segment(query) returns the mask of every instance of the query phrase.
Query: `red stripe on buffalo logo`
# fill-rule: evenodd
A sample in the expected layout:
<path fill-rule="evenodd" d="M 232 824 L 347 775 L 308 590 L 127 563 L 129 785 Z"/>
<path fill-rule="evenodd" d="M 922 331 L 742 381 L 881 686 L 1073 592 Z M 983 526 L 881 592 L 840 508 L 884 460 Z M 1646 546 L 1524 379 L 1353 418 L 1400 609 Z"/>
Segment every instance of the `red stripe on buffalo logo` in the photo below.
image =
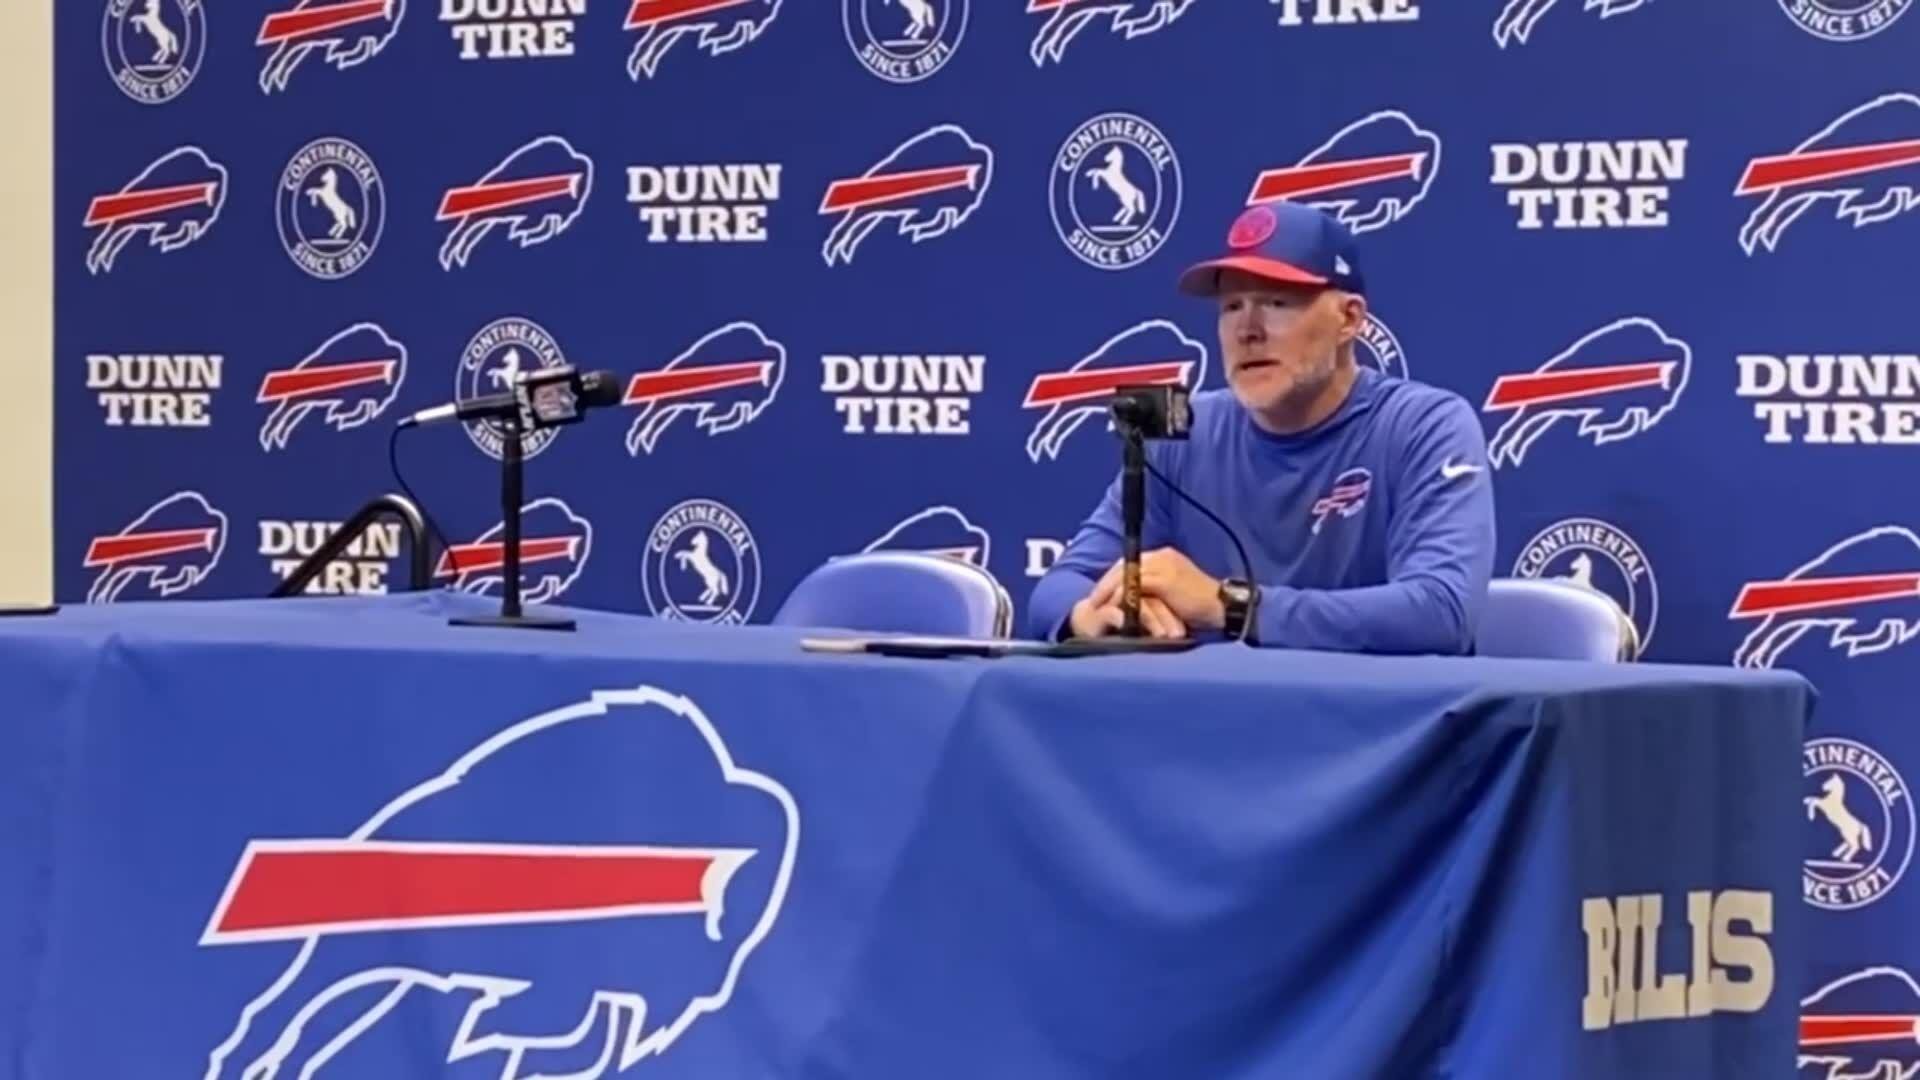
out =
<path fill-rule="evenodd" d="M 504 565 L 504 541 L 484 541 L 452 546 L 443 554 L 435 572 L 440 577 L 499 569 Z M 523 565 L 555 560 L 577 558 L 581 536 L 522 538 L 521 559 Z"/>
<path fill-rule="evenodd" d="M 268 45 L 328 34 L 355 23 L 388 18 L 388 0 L 342 0 L 335 3 L 318 5 L 270 14 L 264 21 L 256 41 L 256 45 Z"/>
<path fill-rule="evenodd" d="M 217 529 L 210 527 L 131 533 L 96 538 L 91 541 L 83 566 L 87 568 L 115 565 L 122 562 L 140 560 L 197 550 L 213 551 Z"/>
<path fill-rule="evenodd" d="M 1251 204 L 1294 198 L 1391 179 L 1417 179 L 1424 168 L 1426 153 L 1413 153 L 1344 161 L 1316 163 L 1265 170 L 1257 178 L 1247 201 Z"/>
<path fill-rule="evenodd" d="M 1500 376 L 1493 385 L 1483 409 L 1489 411 L 1519 408 L 1540 404 L 1568 401 L 1637 389 L 1666 386 L 1675 364 L 1669 360 L 1638 363 Z"/>
<path fill-rule="evenodd" d="M 218 186 L 217 182 L 208 181 L 197 183 L 124 192 L 96 197 L 91 200 L 85 222 L 88 227 L 111 224 L 129 219 L 156 215 L 189 206 L 213 204 Z"/>
<path fill-rule="evenodd" d="M 1024 409 L 1111 396 L 1120 386 L 1184 384 L 1189 379 L 1192 366 L 1191 361 L 1159 361 L 1123 367 L 1044 374 L 1037 376 L 1031 385 L 1023 403 Z"/>
<path fill-rule="evenodd" d="M 772 361 L 756 360 L 686 369 L 674 369 L 635 374 L 630 378 L 622 403 L 630 405 L 698 395 L 718 390 L 751 385 L 767 385 L 771 379 Z"/>
<path fill-rule="evenodd" d="M 875 175 L 834 181 L 826 191 L 819 212 L 824 214 L 908 199 L 940 191 L 974 187 L 979 170 L 979 165 L 960 165 L 928 169 Z"/>
<path fill-rule="evenodd" d="M 1889 1041 L 1920 1042 L 1920 1015 L 1878 1015 L 1829 1015 L 1801 1017 L 1799 1045 L 1803 1047 L 1841 1045 L 1870 1042 Z"/>
<path fill-rule="evenodd" d="M 493 212 L 562 196 L 577 197 L 582 177 L 580 173 L 492 182 L 448 190 L 444 196 L 435 220 L 455 219 L 478 213 Z"/>
<path fill-rule="evenodd" d="M 630 30 L 695 15 L 700 15 L 747 4 L 761 2 L 761 0 L 633 0 L 625 21 L 624 28 Z"/>
<path fill-rule="evenodd" d="M 1729 618 L 1747 618 L 1786 612 L 1801 611 L 1920 596 L 1920 572 L 1893 573 L 1815 578 L 1802 578 L 1750 583 L 1743 586 L 1730 614 Z"/>
<path fill-rule="evenodd" d="M 275 371 L 267 374 L 258 393 L 257 402 L 263 403 L 333 392 L 356 386 L 391 382 L 396 366 L 394 360 L 369 360 Z"/>
<path fill-rule="evenodd" d="M 475 844 L 333 840 L 253 841 L 244 854 L 202 941 L 213 943 L 301 938 L 315 934 L 709 912 L 718 910 L 728 879 L 753 853 L 751 849 L 725 848 Z"/>
<path fill-rule="evenodd" d="M 1737 195 L 1750 195 L 1798 185 L 1825 182 L 1840 178 L 1920 163 L 1920 139 L 1786 154 L 1754 159 L 1747 168 L 1736 190 Z"/>

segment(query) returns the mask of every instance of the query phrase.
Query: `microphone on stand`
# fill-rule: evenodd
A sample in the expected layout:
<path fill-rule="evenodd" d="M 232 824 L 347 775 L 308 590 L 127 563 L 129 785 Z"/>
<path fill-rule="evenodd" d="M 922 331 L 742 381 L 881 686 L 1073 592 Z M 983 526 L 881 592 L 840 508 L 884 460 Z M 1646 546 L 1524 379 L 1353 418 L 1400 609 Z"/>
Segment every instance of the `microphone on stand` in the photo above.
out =
<path fill-rule="evenodd" d="M 1109 407 L 1115 429 L 1123 442 L 1122 491 L 1123 543 L 1122 588 L 1123 637 L 1138 638 L 1145 636 L 1141 620 L 1141 541 L 1145 510 L 1146 439 L 1187 439 L 1191 429 L 1190 394 L 1182 385 L 1126 386 L 1117 388 Z"/>
<path fill-rule="evenodd" d="M 465 421 L 509 418 L 525 411 L 535 429 L 579 422 L 585 409 L 618 404 L 621 390 L 614 373 L 603 370 L 580 373 L 569 365 L 524 373 L 516 378 L 513 390 L 461 400 L 421 410 L 400 420 L 397 426 L 404 428 L 451 420 Z"/>
<path fill-rule="evenodd" d="M 524 430 L 537 430 L 580 421 L 588 409 L 617 404 L 621 397 L 621 388 L 612 371 L 579 372 L 569 365 L 516 374 L 511 391 L 458 401 L 416 412 L 398 422 L 398 430 L 446 420 L 498 420 L 506 428 L 502 442 L 502 609 L 498 616 L 455 617 L 449 620 L 452 625 L 564 630 L 575 629 L 573 620 L 523 613 L 521 595 L 521 513 L 523 502 L 523 460 L 521 437 Z"/>

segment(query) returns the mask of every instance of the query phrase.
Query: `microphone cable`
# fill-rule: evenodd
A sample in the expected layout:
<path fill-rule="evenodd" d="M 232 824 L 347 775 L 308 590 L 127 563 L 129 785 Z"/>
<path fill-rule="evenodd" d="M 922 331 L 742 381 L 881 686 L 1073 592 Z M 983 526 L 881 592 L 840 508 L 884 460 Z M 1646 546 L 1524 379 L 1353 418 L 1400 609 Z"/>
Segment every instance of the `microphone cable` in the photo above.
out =
<path fill-rule="evenodd" d="M 1259 586 L 1255 581 L 1248 552 L 1237 533 L 1218 516 L 1185 492 L 1154 467 L 1150 459 L 1141 455 L 1147 472 L 1184 501 L 1196 509 L 1220 529 L 1230 540 L 1237 554 L 1249 587 L 1257 591 Z M 1243 621 L 1237 640 L 1242 644 L 1247 644 L 1257 613 L 1257 603 L 1249 612 L 1249 617 Z"/>

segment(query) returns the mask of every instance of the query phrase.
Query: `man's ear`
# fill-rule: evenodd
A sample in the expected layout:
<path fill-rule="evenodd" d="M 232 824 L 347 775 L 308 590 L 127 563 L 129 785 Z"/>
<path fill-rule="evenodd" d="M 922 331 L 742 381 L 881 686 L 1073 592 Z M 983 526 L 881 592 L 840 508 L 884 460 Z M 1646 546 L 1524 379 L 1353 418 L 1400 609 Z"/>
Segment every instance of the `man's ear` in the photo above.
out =
<path fill-rule="evenodd" d="M 1336 295 L 1341 318 L 1340 325 L 1339 338 L 1342 344 L 1350 342 L 1357 338 L 1368 317 L 1366 300 L 1361 294 L 1339 291 Z"/>

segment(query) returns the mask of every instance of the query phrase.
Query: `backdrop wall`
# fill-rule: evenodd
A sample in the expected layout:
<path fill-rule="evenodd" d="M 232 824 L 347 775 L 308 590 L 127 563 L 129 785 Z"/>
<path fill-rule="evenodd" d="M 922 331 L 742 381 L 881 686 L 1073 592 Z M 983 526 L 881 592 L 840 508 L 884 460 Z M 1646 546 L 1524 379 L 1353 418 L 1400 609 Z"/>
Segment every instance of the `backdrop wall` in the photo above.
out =
<path fill-rule="evenodd" d="M 1483 412 L 1500 508 L 1501 572 L 1585 580 L 1629 608 L 1651 660 L 1793 666 L 1812 674 L 1826 697 L 1806 762 L 1806 912 L 1821 934 L 1807 1007 L 1918 1010 L 1914 823 L 1905 777 L 1920 767 L 1920 740 L 1906 721 L 1920 621 L 1920 513 L 1903 494 L 1920 390 L 1911 254 L 1920 235 L 1920 21 L 1906 0 L 1752 0 L 1744 5 L 1554 0 L 1437 4 L 1415 0 L 1030 0 L 1027 5 L 958 0 L 273 0 L 244 9 L 189 0 L 100 0 L 62 5 L 58 30 L 58 591 L 67 600 L 256 595 L 387 479 L 387 432 L 408 411 L 502 386 L 509 372 L 566 363 L 618 372 L 627 404 L 528 443 L 530 597 L 703 620 L 765 620 L 800 574 L 829 556 L 882 544 L 938 550 L 987 564 L 1019 598 L 1110 480 L 1118 452 L 1098 413 L 1104 388 L 1129 379 L 1221 385 L 1212 310 L 1172 292 L 1179 267 L 1216 249 L 1247 202 L 1288 196 L 1332 207 L 1360 231 L 1373 289 L 1365 362 L 1458 391 Z M 497 429 L 445 425 L 406 437 L 405 468 L 456 547 L 440 579 L 461 589 L 497 589 Z M 1914 1048 L 1872 1039 L 1807 1049 L 1809 1070 L 1912 1062 Z M 325 587 L 391 588 L 403 570 L 387 535 Z"/>

